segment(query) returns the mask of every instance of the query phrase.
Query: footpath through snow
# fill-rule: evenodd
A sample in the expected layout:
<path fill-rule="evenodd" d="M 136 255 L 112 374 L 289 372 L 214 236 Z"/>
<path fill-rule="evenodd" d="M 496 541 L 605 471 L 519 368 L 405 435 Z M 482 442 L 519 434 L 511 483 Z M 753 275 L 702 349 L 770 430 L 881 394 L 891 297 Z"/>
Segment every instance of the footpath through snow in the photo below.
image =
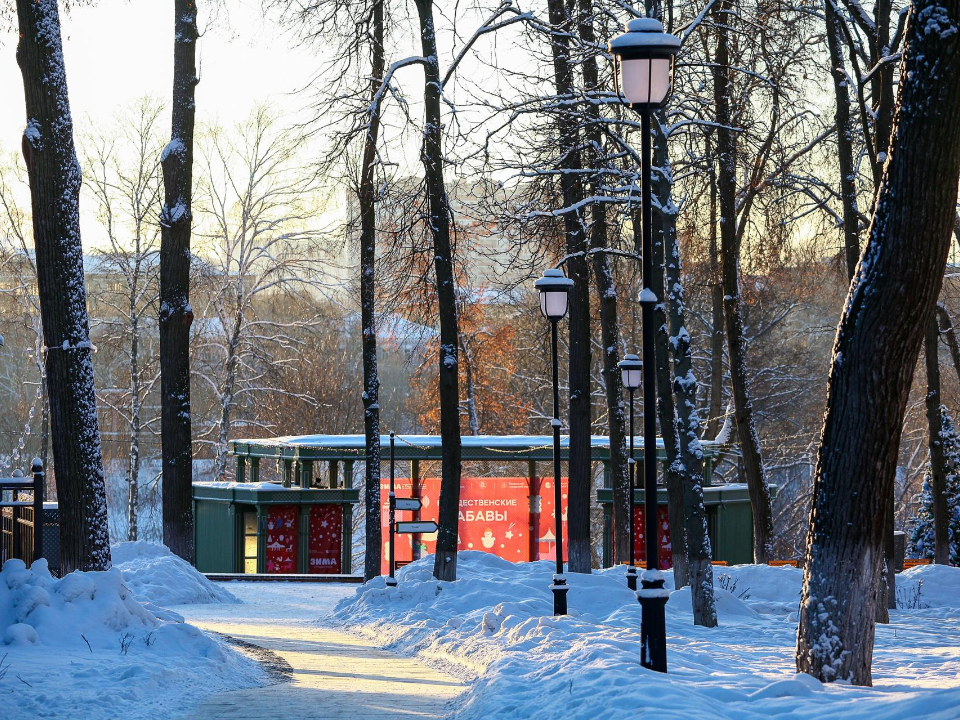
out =
<path fill-rule="evenodd" d="M 410 658 L 377 648 L 375 641 L 316 624 L 317 615 L 328 613 L 340 599 L 352 594 L 356 586 L 310 583 L 261 583 L 239 582 L 228 585 L 245 603 L 227 607 L 196 605 L 177 609 L 196 625 L 268 649 L 286 670 L 288 681 L 260 688 L 213 694 L 183 720 L 378 720 L 410 716 L 427 720 L 439 720 L 453 713 L 449 702 L 463 693 L 466 686 L 460 681 Z"/>
<path fill-rule="evenodd" d="M 873 670 L 874 689 L 824 684 L 796 672 L 793 658 L 802 572 L 792 567 L 744 566 L 716 569 L 719 628 L 707 629 L 692 626 L 689 589 L 672 592 L 667 608 L 669 674 L 663 676 L 639 666 L 640 608 L 619 567 L 588 575 L 569 574 L 571 616 L 555 619 L 548 588 L 553 566 L 548 562 L 513 564 L 482 552 L 461 552 L 456 583 L 441 584 L 431 578 L 432 556 L 401 569 L 398 588 L 386 588 L 380 578 L 340 602 L 331 621 L 393 650 L 414 655 L 475 681 L 458 706 L 456 720 L 481 720 L 530 718 L 584 720 L 646 716 L 664 719 L 843 718 L 847 720 L 891 720 L 895 718 L 960 719 L 960 568 L 925 566 L 898 575 L 898 596 L 904 609 L 892 611 L 892 623 L 878 627 Z"/>

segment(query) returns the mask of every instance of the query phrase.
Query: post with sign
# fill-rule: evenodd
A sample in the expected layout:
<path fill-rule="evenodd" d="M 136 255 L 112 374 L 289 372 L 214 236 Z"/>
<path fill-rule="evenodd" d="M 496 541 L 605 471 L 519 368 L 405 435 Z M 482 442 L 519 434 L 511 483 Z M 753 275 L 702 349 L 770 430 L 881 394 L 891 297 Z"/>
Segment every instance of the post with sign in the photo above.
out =
<path fill-rule="evenodd" d="M 397 586 L 397 581 L 395 575 L 395 514 L 396 508 L 395 485 L 395 433 L 391 430 L 390 437 L 390 463 L 389 508 L 389 575 L 386 581 L 386 586 Z"/>

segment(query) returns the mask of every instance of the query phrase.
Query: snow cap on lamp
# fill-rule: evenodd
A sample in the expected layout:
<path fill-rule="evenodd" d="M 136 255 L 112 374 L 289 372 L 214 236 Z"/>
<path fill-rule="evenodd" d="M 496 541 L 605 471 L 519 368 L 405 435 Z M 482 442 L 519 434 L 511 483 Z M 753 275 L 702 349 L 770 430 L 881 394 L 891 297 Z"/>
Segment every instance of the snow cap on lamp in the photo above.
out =
<path fill-rule="evenodd" d="M 680 38 L 664 32 L 661 22 L 653 18 L 636 18 L 627 23 L 625 32 L 613 38 L 609 44 L 609 50 L 619 61 L 622 92 L 629 104 L 636 110 L 652 110 L 663 106 L 672 88 L 673 61 L 680 48 Z"/>
<path fill-rule="evenodd" d="M 540 292 L 540 305 L 543 315 L 550 320 L 558 320 L 564 317 L 567 311 L 568 295 L 574 284 L 572 280 L 565 277 L 562 270 L 555 268 L 549 268 L 544 271 L 543 276 L 535 282 L 535 288 Z"/>

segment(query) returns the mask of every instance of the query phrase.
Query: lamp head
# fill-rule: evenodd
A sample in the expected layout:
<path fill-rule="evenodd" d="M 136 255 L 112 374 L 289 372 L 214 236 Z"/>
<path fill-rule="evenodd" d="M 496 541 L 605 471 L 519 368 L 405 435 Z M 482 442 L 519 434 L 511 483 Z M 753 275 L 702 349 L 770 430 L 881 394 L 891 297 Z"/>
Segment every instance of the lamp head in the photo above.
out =
<path fill-rule="evenodd" d="M 609 49 L 619 65 L 622 93 L 632 108 L 641 111 L 658 109 L 666 103 L 673 86 L 674 59 L 680 48 L 680 38 L 664 32 L 661 22 L 653 18 L 636 18 L 627 23 L 625 32 L 610 40 Z"/>
<path fill-rule="evenodd" d="M 539 291 L 541 311 L 545 317 L 551 320 L 558 320 L 563 318 L 567 311 L 568 301 L 568 295 L 574 284 L 572 280 L 564 276 L 563 271 L 556 268 L 549 268 L 544 271 L 543 276 L 535 282 L 535 288 Z"/>
<path fill-rule="evenodd" d="M 618 364 L 621 374 L 623 387 L 629 390 L 635 390 L 640 387 L 643 364 L 636 354 L 626 354 L 623 359 Z"/>

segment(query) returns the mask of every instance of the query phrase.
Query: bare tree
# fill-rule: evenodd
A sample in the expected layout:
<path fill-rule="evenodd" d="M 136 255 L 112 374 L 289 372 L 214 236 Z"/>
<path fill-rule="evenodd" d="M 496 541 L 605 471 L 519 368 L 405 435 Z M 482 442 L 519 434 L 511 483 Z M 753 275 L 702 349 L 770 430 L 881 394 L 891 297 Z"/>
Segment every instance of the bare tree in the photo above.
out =
<path fill-rule="evenodd" d="M 29 177 L 40 304 L 46 354 L 46 374 L 51 413 L 51 433 L 57 473 L 58 500 L 61 508 L 60 527 L 61 571 L 104 570 L 110 566 L 103 465 L 98 425 L 79 222 L 79 199 L 81 175 L 75 151 L 57 4 L 56 0 L 16 0 L 19 34 L 17 57 L 22 72 L 28 122 L 22 138 L 22 150 Z"/>
<path fill-rule="evenodd" d="M 189 299 L 190 282 L 195 102 L 195 89 L 199 79 L 196 67 L 196 48 L 199 37 L 196 0 L 174 0 L 174 54 L 171 139 L 160 156 L 163 174 L 165 198 L 160 218 L 161 229 L 160 270 L 160 313 L 161 429 L 163 464 L 163 541 L 175 553 L 193 564 L 195 556 L 192 481 L 193 463 L 190 391 L 190 330 L 194 315 Z"/>
<path fill-rule="evenodd" d="M 934 527 L 934 563 L 950 565 L 949 510 L 947 492 L 947 471 L 943 440 L 943 424 L 941 386 L 939 362 L 939 326 L 935 311 L 925 323 L 924 346 L 927 390 L 925 396 L 926 413 L 929 430 L 928 442 L 930 457 L 930 469 Z"/>
<path fill-rule="evenodd" d="M 842 680 L 861 685 L 871 685 L 875 615 L 862 610 L 875 604 L 883 558 L 884 508 L 894 480 L 906 404 L 927 321 L 933 314 L 951 241 L 960 168 L 960 126 L 931 109 L 960 104 L 960 5 L 932 0 L 916 1 L 906 34 L 894 134 L 870 228 L 869 239 L 848 294 L 835 341 L 827 394 L 826 411 L 818 454 L 805 565 L 796 656 L 798 669 L 827 681 Z M 916 252 L 919 237 L 925 251 Z"/>
<path fill-rule="evenodd" d="M 163 106 L 150 98 L 143 98 L 126 114 L 117 119 L 116 124 L 88 139 L 84 161 L 88 171 L 85 183 L 96 204 L 98 219 L 106 233 L 110 248 L 95 253 L 108 276 L 120 278 L 119 287 L 101 293 L 98 302 L 111 312 L 101 315 L 99 324 L 102 329 L 101 345 L 114 345 L 126 361 L 126 373 L 118 373 L 125 385 L 102 388 L 98 398 L 121 418 L 129 434 L 129 449 L 127 463 L 128 500 L 127 505 L 127 540 L 138 540 L 139 480 L 144 434 L 160 417 L 150 417 L 146 401 L 160 379 L 156 369 L 157 347 L 153 342 L 152 323 L 155 319 L 158 290 L 158 258 L 160 227 L 157 222 L 162 194 L 158 157 L 163 144 L 158 130 Z"/>
<path fill-rule="evenodd" d="M 269 388 L 262 385 L 269 369 L 279 364 L 293 362 L 298 341 L 297 330 L 309 328 L 317 322 L 316 314 L 289 313 L 284 296 L 309 297 L 327 289 L 333 263 L 315 219 L 317 198 L 315 176 L 296 162 L 302 138 L 294 132 L 280 128 L 266 107 L 259 107 L 248 120 L 229 133 L 218 127 L 210 128 L 201 147 L 202 176 L 198 214 L 203 222 L 200 228 L 202 262 L 198 260 L 200 294 L 204 301 L 196 343 L 195 376 L 213 395 L 216 417 L 209 429 L 197 435 L 200 442 L 214 446 L 214 477 L 224 479 L 227 471 L 228 443 L 239 407 L 252 408 L 257 394 L 267 390 L 283 392 L 282 388 Z M 243 422 L 256 428 L 259 424 L 255 412 L 247 412 Z"/>

